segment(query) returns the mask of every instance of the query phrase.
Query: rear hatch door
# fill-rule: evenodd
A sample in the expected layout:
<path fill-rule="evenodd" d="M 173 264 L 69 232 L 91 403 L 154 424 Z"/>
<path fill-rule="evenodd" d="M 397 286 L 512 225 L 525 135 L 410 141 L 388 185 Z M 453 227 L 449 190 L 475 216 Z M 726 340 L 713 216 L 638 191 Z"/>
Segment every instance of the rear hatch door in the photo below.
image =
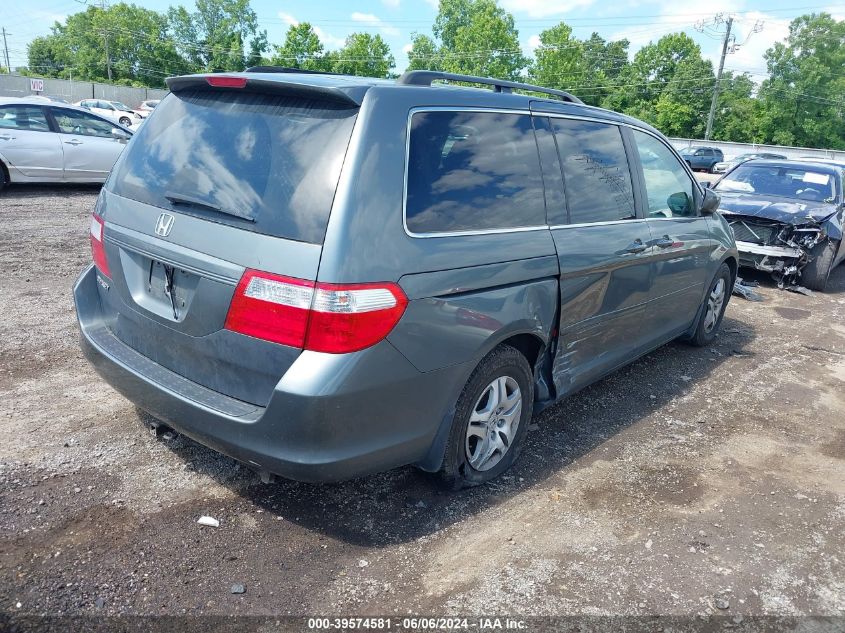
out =
<path fill-rule="evenodd" d="M 322 244 L 340 172 L 357 113 L 357 104 L 336 94 L 278 84 L 215 88 L 201 78 L 191 78 L 162 101 L 122 154 L 100 199 L 98 210 L 105 222 L 104 241 L 111 276 L 98 286 L 108 326 L 120 340 L 162 366 L 208 388 L 254 404 L 266 405 L 275 385 L 302 350 L 226 330 L 226 317 L 239 280 L 247 268 L 310 281 L 317 279 Z"/>

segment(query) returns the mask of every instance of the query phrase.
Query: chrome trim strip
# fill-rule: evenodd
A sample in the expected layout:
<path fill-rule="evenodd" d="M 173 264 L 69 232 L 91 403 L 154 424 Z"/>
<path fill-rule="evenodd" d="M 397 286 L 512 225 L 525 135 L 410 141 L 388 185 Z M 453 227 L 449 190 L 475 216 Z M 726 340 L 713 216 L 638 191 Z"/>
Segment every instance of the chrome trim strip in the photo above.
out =
<path fill-rule="evenodd" d="M 634 218 L 630 219 L 624 219 L 587 223 L 576 223 L 568 224 L 550 225 L 548 228 L 552 230 L 598 226 L 606 226 L 608 225 L 640 223 L 648 221 L 646 218 Z"/>

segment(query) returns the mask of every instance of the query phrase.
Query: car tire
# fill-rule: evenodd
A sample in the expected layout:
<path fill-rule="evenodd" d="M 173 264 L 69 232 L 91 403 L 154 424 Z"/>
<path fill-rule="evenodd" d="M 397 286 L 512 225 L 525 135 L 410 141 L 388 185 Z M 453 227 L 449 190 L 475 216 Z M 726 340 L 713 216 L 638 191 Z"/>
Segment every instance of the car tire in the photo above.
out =
<path fill-rule="evenodd" d="M 452 490 L 484 484 L 505 472 L 517 458 L 522 446 L 533 411 L 534 387 L 532 370 L 524 355 L 513 347 L 501 345 L 485 356 L 470 376 L 458 399 L 441 469 L 438 473 L 439 484 Z"/>
<path fill-rule="evenodd" d="M 817 246 L 813 251 L 813 258 L 804 268 L 801 273 L 801 284 L 812 290 L 821 292 L 825 291 L 833 267 L 833 263 L 839 244 L 837 240 L 828 239 L 825 243 Z"/>
<path fill-rule="evenodd" d="M 7 177 L 7 169 L 4 163 L 0 160 L 0 192 L 5 188 L 9 181 Z"/>
<path fill-rule="evenodd" d="M 718 270 L 708 288 L 695 329 L 689 341 L 692 345 L 701 347 L 711 344 L 716 337 L 732 292 L 733 277 L 729 266 L 723 263 Z"/>
<path fill-rule="evenodd" d="M 124 126 L 129 127 L 131 124 L 131 120 L 127 117 L 122 117 L 119 119 L 119 123 Z"/>

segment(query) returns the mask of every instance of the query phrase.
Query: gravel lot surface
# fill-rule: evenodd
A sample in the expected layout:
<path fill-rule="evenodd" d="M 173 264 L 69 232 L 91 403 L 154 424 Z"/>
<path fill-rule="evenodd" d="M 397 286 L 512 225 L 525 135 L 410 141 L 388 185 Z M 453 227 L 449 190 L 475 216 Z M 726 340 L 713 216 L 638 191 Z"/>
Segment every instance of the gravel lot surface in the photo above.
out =
<path fill-rule="evenodd" d="M 732 298 L 719 339 L 710 349 L 672 343 L 543 413 L 536 421 L 516 468 L 494 485 L 457 494 L 441 493 L 426 474 L 408 468 L 340 485 L 317 486 L 284 481 L 263 485 L 250 470 L 183 437 L 164 442 L 151 437 L 135 408 L 97 377 L 79 351 L 70 286 L 90 258 L 86 231 L 98 188 L 17 186 L 0 193 L 4 229 L 0 237 L 0 306 L 0 613 L 64 615 L 189 614 L 620 614 L 845 615 L 845 266 L 834 273 L 830 293 L 808 297 L 779 291 L 762 276 L 763 304 Z M 218 519 L 218 528 L 197 525 L 202 514 Z"/>

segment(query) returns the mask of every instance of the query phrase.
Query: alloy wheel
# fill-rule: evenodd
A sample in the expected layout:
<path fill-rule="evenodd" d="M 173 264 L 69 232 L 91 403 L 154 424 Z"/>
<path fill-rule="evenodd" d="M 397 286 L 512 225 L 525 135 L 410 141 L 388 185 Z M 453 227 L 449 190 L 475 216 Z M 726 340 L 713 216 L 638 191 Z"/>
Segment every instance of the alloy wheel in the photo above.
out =
<path fill-rule="evenodd" d="M 499 376 L 484 389 L 473 407 L 466 433 L 465 446 L 467 462 L 477 471 L 486 471 L 498 464 L 511 447 L 519 425 L 522 411 L 522 393 L 516 380 L 509 376 Z"/>
<path fill-rule="evenodd" d="M 714 328 L 719 318 L 725 301 L 726 293 L 726 283 L 724 278 L 720 277 L 716 282 L 707 299 L 707 310 L 704 322 L 704 331 L 709 334 Z"/>

